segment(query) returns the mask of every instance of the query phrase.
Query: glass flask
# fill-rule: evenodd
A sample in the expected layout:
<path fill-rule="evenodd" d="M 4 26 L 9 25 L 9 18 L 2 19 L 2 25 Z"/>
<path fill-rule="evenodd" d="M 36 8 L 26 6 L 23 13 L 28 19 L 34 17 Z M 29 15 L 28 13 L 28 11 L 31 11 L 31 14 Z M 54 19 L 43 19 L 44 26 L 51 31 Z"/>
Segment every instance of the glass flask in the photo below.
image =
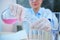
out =
<path fill-rule="evenodd" d="M 11 14 L 13 14 L 10 10 L 9 8 L 8 8 L 4 10 L 1 15 L 1 19 L 2 19 L 4 23 L 9 24 L 14 24 L 17 20 L 17 18 L 13 15 Z"/>

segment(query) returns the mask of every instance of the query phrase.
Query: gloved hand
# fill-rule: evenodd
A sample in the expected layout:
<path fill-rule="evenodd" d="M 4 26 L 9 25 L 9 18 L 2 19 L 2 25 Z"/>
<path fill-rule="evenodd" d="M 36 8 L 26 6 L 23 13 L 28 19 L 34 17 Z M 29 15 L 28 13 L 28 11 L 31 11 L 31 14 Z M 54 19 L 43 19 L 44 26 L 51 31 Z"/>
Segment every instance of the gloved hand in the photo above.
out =
<path fill-rule="evenodd" d="M 10 4 L 10 6 L 11 14 L 17 18 L 19 20 L 21 16 L 21 14 L 22 16 L 25 11 L 24 9 L 26 9 L 24 7 L 18 4 Z"/>
<path fill-rule="evenodd" d="M 30 27 L 36 29 L 47 31 L 50 31 L 51 29 L 51 25 L 48 19 L 46 18 L 42 18 L 37 21 L 33 23 L 32 23 Z"/>

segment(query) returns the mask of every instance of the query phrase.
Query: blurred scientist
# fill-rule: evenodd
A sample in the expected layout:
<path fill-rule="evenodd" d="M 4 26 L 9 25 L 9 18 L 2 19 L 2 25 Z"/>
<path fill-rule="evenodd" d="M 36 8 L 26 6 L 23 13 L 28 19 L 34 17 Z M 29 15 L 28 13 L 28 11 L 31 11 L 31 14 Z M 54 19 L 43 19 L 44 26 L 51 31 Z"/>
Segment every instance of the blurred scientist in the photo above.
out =
<path fill-rule="evenodd" d="M 29 5 L 30 3 L 31 8 L 26 8 L 20 5 L 16 4 L 12 4 L 10 5 L 10 9 L 13 14 L 12 15 L 16 16 L 18 20 L 23 21 L 23 24 L 22 25 L 25 30 L 26 28 L 26 32 L 29 33 L 29 28 L 32 27 L 32 28 L 35 27 L 35 28 L 38 27 L 39 29 L 47 31 L 52 30 L 57 30 L 58 28 L 58 21 L 54 13 L 53 13 L 48 9 L 43 8 L 45 7 L 41 7 L 41 5 L 43 1 L 44 0 L 29 0 Z M 38 32 L 36 31 L 35 29 L 36 33 Z"/>

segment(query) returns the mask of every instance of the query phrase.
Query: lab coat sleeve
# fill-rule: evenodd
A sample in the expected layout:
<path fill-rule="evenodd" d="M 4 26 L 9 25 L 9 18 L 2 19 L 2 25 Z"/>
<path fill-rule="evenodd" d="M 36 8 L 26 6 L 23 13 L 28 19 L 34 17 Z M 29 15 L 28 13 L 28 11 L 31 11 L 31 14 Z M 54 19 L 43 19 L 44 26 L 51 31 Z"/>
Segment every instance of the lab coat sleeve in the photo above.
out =
<path fill-rule="evenodd" d="M 52 25 L 51 29 L 54 30 L 58 30 L 58 20 L 55 14 L 56 13 L 54 13 L 50 11 L 51 21 L 51 27 Z"/>
<path fill-rule="evenodd" d="M 58 20 L 55 14 L 56 13 L 51 12 L 51 10 L 47 9 L 46 10 L 46 14 L 47 12 L 48 19 L 51 19 L 49 20 L 51 24 L 51 29 L 54 30 L 58 30 Z"/>
<path fill-rule="evenodd" d="M 56 14 L 52 14 L 52 21 L 51 19 L 52 25 L 52 30 L 58 30 L 58 20 L 56 16 L 54 15 Z"/>
<path fill-rule="evenodd" d="M 23 28 L 26 32 L 28 35 L 29 31 L 29 23 L 27 21 L 23 21 L 22 24 Z"/>

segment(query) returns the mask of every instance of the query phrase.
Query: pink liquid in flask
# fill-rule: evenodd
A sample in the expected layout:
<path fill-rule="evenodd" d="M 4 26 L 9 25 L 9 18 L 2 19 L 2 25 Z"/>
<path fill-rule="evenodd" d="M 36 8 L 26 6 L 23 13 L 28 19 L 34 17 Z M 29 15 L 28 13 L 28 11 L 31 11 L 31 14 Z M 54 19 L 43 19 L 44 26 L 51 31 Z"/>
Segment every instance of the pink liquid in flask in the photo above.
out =
<path fill-rule="evenodd" d="M 12 24 L 16 22 L 18 20 L 16 19 L 3 19 L 4 23 L 8 24 Z"/>

